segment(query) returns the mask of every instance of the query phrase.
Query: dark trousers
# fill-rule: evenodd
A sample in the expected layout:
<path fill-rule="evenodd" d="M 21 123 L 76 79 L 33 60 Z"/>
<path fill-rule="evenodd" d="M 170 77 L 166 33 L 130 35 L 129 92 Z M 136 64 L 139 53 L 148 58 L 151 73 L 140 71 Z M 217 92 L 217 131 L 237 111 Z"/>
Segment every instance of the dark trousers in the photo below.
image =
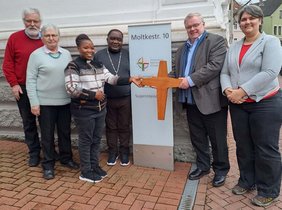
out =
<path fill-rule="evenodd" d="M 39 121 L 41 132 L 41 140 L 43 155 L 42 167 L 47 170 L 54 169 L 55 161 L 54 153 L 55 149 L 54 134 L 56 128 L 57 131 L 58 141 L 58 145 L 60 157 L 60 163 L 66 163 L 72 160 L 72 155 L 71 140 L 70 136 L 71 130 L 70 126 L 71 120 L 70 106 L 68 103 L 67 105 L 57 106 L 40 106 L 40 112 Z"/>
<path fill-rule="evenodd" d="M 106 133 L 107 143 L 110 155 L 111 154 L 119 154 L 117 153 L 125 154 L 129 155 L 129 143 L 131 132 L 130 133 L 131 113 L 131 98 L 132 97 L 129 96 L 125 97 L 113 99 L 108 98 L 107 104 L 106 127 Z"/>
<path fill-rule="evenodd" d="M 257 189 L 259 195 L 267 197 L 279 197 L 281 181 L 281 156 L 279 150 L 279 135 L 282 119 L 282 96 L 281 91 L 273 97 L 261 101 L 257 103 L 245 103 L 238 105 L 230 104 L 230 110 L 234 136 L 236 143 L 236 151 L 239 169 L 240 171 L 240 176 L 238 184 L 242 187 L 248 188 L 254 185 L 258 186 Z"/>
<path fill-rule="evenodd" d="M 36 116 L 31 113 L 31 109 L 25 86 L 21 84 L 21 88 L 23 92 L 24 93 L 20 95 L 20 99 L 17 102 L 17 103 L 19 110 L 23 123 L 24 132 L 25 138 L 25 142 L 27 145 L 29 150 L 29 154 L 30 158 L 39 158 L 41 148 L 37 130 L 36 117 Z"/>
<path fill-rule="evenodd" d="M 86 173 L 90 171 L 95 167 L 99 165 L 100 145 L 101 140 L 104 129 L 105 123 L 106 109 L 102 110 L 101 112 L 97 112 L 89 109 L 73 109 L 72 112 L 78 131 L 79 136 L 78 141 L 78 147 L 80 159 L 80 165 L 82 173 Z"/>
<path fill-rule="evenodd" d="M 213 169 L 216 175 L 226 175 L 230 168 L 228 156 L 227 138 L 227 114 L 228 108 L 224 107 L 221 111 L 211 114 L 207 115 L 203 115 L 198 109 L 196 105 L 187 105 L 187 116 L 191 139 L 192 144 L 197 155 L 196 160 L 197 167 L 202 170 L 205 171 L 209 170 L 211 166 L 210 149 L 210 144 L 212 148 L 212 155 L 213 159 L 212 164 Z"/>

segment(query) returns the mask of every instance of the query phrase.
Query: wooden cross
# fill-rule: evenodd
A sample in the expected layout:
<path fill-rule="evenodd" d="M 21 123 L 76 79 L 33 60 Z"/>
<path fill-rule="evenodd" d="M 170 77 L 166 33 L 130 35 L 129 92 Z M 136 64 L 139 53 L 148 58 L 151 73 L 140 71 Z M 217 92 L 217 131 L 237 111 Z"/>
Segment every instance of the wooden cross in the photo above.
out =
<path fill-rule="evenodd" d="M 145 86 L 150 86 L 157 89 L 157 102 L 158 116 L 158 120 L 164 120 L 165 118 L 166 105 L 167 97 L 167 92 L 168 88 L 177 87 L 179 87 L 180 82 L 181 84 L 181 79 L 177 79 L 168 77 L 167 66 L 167 62 L 162 60 L 159 63 L 158 73 L 157 77 L 145 78 L 142 79 L 142 83 L 141 84 Z"/>

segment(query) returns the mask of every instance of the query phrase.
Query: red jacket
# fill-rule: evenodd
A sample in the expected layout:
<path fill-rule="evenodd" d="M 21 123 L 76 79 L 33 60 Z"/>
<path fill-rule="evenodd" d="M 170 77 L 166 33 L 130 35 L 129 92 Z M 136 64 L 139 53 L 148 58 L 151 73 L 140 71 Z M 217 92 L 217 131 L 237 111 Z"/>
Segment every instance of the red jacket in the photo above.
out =
<path fill-rule="evenodd" d="M 26 79 L 26 72 L 28 60 L 31 53 L 36 49 L 44 45 L 43 44 L 40 38 L 37 40 L 31 39 L 25 34 L 24 29 L 20 31 L 16 32 L 11 35 L 8 40 L 5 51 L 3 65 L 3 72 L 7 80 L 11 87 L 18 84 L 23 85 L 25 85 Z"/>

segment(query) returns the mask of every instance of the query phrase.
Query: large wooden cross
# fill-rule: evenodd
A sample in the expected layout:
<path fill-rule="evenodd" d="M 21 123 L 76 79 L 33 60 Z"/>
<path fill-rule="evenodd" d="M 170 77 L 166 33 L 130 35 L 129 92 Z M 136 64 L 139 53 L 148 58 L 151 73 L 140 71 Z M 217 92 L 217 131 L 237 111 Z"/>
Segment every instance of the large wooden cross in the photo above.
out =
<path fill-rule="evenodd" d="M 142 79 L 142 83 L 141 84 L 145 86 L 150 86 L 157 89 L 157 102 L 158 116 L 158 120 L 163 120 L 165 119 L 165 115 L 167 98 L 167 92 L 168 88 L 177 87 L 179 87 L 180 82 L 181 84 L 181 79 L 177 79 L 168 77 L 167 64 L 167 62 L 161 60 L 159 63 L 158 73 L 157 77 L 145 78 Z"/>

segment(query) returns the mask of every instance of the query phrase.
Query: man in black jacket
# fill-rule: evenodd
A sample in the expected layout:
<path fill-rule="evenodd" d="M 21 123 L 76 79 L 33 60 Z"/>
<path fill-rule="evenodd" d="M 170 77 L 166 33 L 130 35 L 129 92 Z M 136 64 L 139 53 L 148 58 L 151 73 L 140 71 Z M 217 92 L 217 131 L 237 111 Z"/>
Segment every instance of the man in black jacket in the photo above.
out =
<path fill-rule="evenodd" d="M 107 83 L 105 85 L 105 93 L 107 96 L 107 104 L 106 127 L 106 135 L 109 153 L 107 164 L 108 165 L 112 166 L 116 164 L 116 160 L 120 157 L 120 163 L 122 166 L 126 166 L 130 164 L 129 157 L 129 143 L 131 132 L 130 133 L 131 113 L 131 90 L 130 85 L 118 85 L 114 86 Z M 123 33 L 117 29 L 113 29 L 108 32 L 107 39 L 108 47 L 97 52 L 94 57 L 94 60 L 97 60 L 103 63 L 108 70 L 113 74 L 123 77 L 130 77 L 129 54 L 128 50 L 122 48 L 123 42 Z"/>

